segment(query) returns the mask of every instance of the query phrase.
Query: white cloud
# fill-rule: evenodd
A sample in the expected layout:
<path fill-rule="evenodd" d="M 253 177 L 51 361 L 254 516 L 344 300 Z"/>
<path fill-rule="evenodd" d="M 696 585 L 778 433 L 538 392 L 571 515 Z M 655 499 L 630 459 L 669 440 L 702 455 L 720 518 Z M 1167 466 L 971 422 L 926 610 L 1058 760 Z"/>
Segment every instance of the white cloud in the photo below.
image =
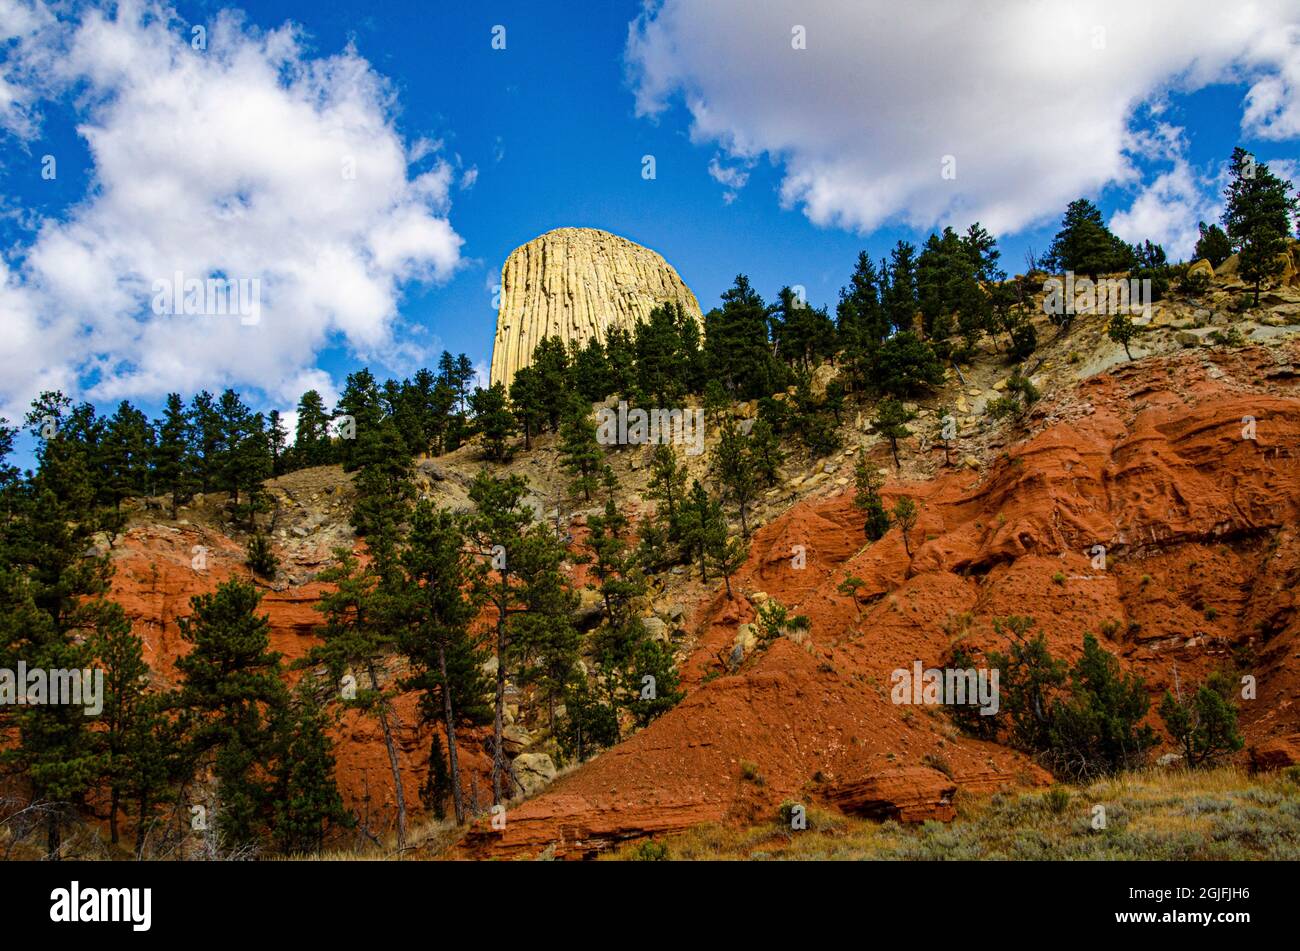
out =
<path fill-rule="evenodd" d="M 189 28 L 164 7 L 123 1 L 114 15 L 90 8 L 78 22 L 61 25 L 65 55 L 53 60 L 51 81 L 77 93 L 79 129 L 94 162 L 86 198 L 63 218 L 43 221 L 31 245 L 9 249 L 0 307 L 0 404 L 25 403 L 46 380 L 76 391 L 76 378 L 90 376 L 89 396 L 101 400 L 238 385 L 260 388 L 273 402 L 290 403 L 309 385 L 332 392 L 328 376 L 314 367 L 317 351 L 342 341 L 362 358 L 409 352 L 410 342 L 402 339 L 398 307 L 405 282 L 445 280 L 459 268 L 461 240 L 448 219 L 454 172 L 433 141 L 420 140 L 408 148 L 393 126 L 394 99 L 390 85 L 351 48 L 331 56 L 312 57 L 292 25 L 262 33 L 227 11 L 208 23 L 207 50 L 191 49 Z M 243 326 L 237 318 L 157 316 L 149 309 L 154 283 L 178 273 L 191 277 L 259 278 L 262 316 L 255 326 Z M 20 75 L 49 54 L 50 43 L 18 44 L 2 76 Z M 15 0 L 0 0 L 0 28 L 18 16 Z"/>
<path fill-rule="evenodd" d="M 1157 113 L 1168 94 L 1231 79 L 1250 85 L 1243 123 L 1278 136 L 1297 134 L 1300 38 L 1295 29 L 1300 0 L 1265 0 L 1228 4 L 1213 0 L 1007 0 L 994 4 L 912 4 L 904 14 L 893 0 L 709 0 L 647 0 L 646 10 L 629 28 L 626 57 L 639 115 L 658 117 L 676 100 L 685 103 L 693 142 L 714 145 L 730 157 L 751 162 L 764 153 L 783 169 L 782 202 L 801 209 L 814 223 L 870 231 L 892 220 L 923 228 L 978 219 L 995 232 L 1015 231 L 1056 217 L 1069 201 L 1112 184 L 1136 185 L 1140 176 L 1129 156 L 1134 111 L 1146 103 Z M 943 157 L 955 157 L 956 179 L 941 176 Z M 807 49 L 792 49 L 792 30 L 804 29 Z"/>
<path fill-rule="evenodd" d="M 724 186 L 724 202 L 729 205 L 738 197 L 738 193 L 746 186 L 749 176 L 747 168 L 752 167 L 752 162 L 736 166 L 723 166 L 720 155 L 715 155 L 708 165 L 708 173 L 715 181 Z"/>

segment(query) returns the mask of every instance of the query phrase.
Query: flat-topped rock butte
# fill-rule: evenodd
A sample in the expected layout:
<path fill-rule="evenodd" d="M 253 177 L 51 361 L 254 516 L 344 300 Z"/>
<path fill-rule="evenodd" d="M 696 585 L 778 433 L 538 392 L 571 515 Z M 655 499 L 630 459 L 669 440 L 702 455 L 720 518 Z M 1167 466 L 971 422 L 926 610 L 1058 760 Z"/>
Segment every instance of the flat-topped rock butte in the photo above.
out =
<path fill-rule="evenodd" d="M 549 231 L 511 252 L 502 270 L 500 303 L 489 381 L 508 386 L 518 368 L 531 364 L 533 348 L 546 336 L 559 336 L 563 341 L 584 343 L 593 336 L 603 341 L 611 326 L 631 327 L 648 316 L 657 305 L 672 302 L 700 321 L 702 312 L 695 296 L 661 254 L 618 235 L 591 228 L 564 227 Z"/>

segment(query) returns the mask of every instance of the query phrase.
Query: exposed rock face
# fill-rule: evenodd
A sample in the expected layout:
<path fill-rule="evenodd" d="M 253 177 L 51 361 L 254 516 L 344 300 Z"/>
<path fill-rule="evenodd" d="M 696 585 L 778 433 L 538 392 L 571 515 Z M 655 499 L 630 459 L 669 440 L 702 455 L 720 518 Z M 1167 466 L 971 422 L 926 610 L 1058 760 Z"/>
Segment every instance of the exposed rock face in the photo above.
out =
<path fill-rule="evenodd" d="M 881 771 L 858 780 L 841 784 L 829 793 L 828 799 L 844 812 L 880 819 L 895 819 L 902 822 L 951 821 L 957 816 L 952 800 L 958 785 L 938 771 L 927 767 L 908 767 Z"/>
<path fill-rule="evenodd" d="M 674 270 L 658 253 L 614 234 L 590 228 L 560 228 L 544 234 L 511 252 L 501 274 L 501 297 L 490 374 L 490 382 L 508 385 L 517 369 L 530 364 L 534 347 L 545 336 L 584 342 L 594 336 L 602 340 L 611 326 L 629 327 L 644 319 L 660 303 L 675 302 L 696 319 L 702 317 L 697 299 Z"/>

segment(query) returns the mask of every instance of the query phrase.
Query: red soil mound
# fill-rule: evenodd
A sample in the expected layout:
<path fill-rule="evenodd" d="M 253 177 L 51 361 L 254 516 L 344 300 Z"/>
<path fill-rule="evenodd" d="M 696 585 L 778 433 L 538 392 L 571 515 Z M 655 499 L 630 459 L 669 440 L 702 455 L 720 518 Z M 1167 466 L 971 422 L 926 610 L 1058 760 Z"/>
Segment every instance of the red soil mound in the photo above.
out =
<path fill-rule="evenodd" d="M 478 826 L 465 843 L 469 854 L 589 856 L 620 841 L 706 822 L 771 817 L 782 800 L 827 801 L 832 786 L 900 767 L 936 766 L 967 791 L 1050 780 L 1020 754 L 960 735 L 935 707 L 896 705 L 889 698 L 891 671 L 939 665 L 957 637 L 978 648 L 1006 646 L 992 630 L 993 617 L 1028 614 L 1038 620 L 1054 653 L 1073 659 L 1087 630 L 1148 680 L 1155 701 L 1168 685 L 1195 682 L 1230 660 L 1257 679 L 1258 699 L 1242 701 L 1244 729 L 1252 742 L 1296 731 L 1300 674 L 1295 587 L 1300 578 L 1300 401 L 1292 348 L 1219 351 L 1119 367 L 1037 406 L 1028 423 L 1034 432 L 978 472 L 948 470 L 925 484 L 886 486 L 886 501 L 907 493 L 922 506 L 908 558 L 898 529 L 868 547 L 850 492 L 799 504 L 755 535 L 748 564 L 733 582 L 738 592 L 762 592 L 812 619 L 811 636 L 803 645 L 782 638 L 729 674 L 718 657 L 729 652 L 739 624 L 755 617 L 746 594 L 730 602 L 720 593 L 700 611 L 699 641 L 684 670 L 690 696 L 646 729 L 509 811 L 504 831 Z M 864 579 L 859 608 L 836 588 L 848 574 Z M 796 569 L 792 548 L 804 545 L 806 566 Z M 1105 568 L 1092 559 L 1096 544 L 1106 548 Z M 1243 418 L 1255 420 L 1253 439 L 1243 438 Z"/>

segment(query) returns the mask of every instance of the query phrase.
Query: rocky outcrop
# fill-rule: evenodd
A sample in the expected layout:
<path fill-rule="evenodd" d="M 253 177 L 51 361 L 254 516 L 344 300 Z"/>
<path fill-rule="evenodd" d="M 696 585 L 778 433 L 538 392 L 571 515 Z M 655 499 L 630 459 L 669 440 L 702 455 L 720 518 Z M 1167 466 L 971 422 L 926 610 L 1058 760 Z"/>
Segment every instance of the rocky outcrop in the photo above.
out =
<path fill-rule="evenodd" d="M 937 770 L 926 767 L 909 767 L 882 771 L 838 786 L 827 796 L 830 802 L 844 812 L 874 819 L 894 819 L 901 822 L 952 821 L 956 814 L 952 801 L 958 784 Z"/>
<path fill-rule="evenodd" d="M 1272 739 L 1257 746 L 1252 746 L 1249 751 L 1249 758 L 1252 771 L 1270 771 L 1300 764 L 1300 732 Z"/>
<path fill-rule="evenodd" d="M 508 385 L 518 368 L 531 364 L 533 348 L 547 335 L 582 343 L 593 337 L 603 340 L 611 326 L 629 327 L 646 318 L 657 305 L 672 301 L 698 320 L 702 317 L 696 297 L 661 255 L 620 236 L 590 228 L 557 228 L 512 251 L 502 270 L 500 303 L 490 374 L 490 382 Z"/>

